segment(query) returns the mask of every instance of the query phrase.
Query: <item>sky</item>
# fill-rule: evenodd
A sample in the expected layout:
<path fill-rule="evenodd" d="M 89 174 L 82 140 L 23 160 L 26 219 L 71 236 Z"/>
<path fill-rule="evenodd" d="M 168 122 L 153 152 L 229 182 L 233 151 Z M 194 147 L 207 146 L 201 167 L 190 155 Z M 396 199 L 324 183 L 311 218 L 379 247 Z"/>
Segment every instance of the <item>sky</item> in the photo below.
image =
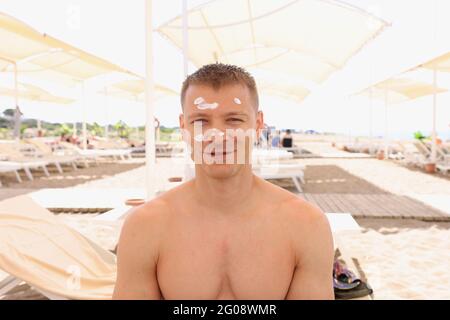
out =
<path fill-rule="evenodd" d="M 372 113 L 368 98 L 351 95 L 370 85 L 400 73 L 450 50 L 450 0 L 347 0 L 345 1 L 372 13 L 391 23 L 390 27 L 353 57 L 342 70 L 338 71 L 319 87 L 301 104 L 275 97 L 261 96 L 261 107 L 265 114 L 266 123 L 280 128 L 311 129 L 357 135 L 384 135 L 386 114 L 383 102 L 375 101 L 372 105 Z M 145 70 L 144 0 L 0 0 L 0 11 L 9 14 L 39 30 L 142 75 Z M 122 120 L 133 126 L 145 124 L 145 110 L 143 104 L 105 97 L 97 93 L 99 88 L 93 85 L 86 89 L 86 100 L 89 112 L 85 116 L 88 121 L 95 121 L 101 124 Z M 430 132 L 432 121 L 432 97 L 426 97 L 411 102 L 389 106 L 388 113 L 389 134 L 393 136 L 411 137 L 414 131 Z M 179 49 L 154 32 L 154 76 L 156 82 L 178 91 L 184 78 L 183 71 L 183 58 Z M 21 101 L 20 105 L 26 117 L 50 121 L 69 122 L 80 121 L 84 118 L 80 90 L 72 91 L 47 83 L 43 87 L 54 93 L 63 93 L 79 100 L 71 106 L 59 106 Z M 181 108 L 178 97 L 160 99 L 156 104 L 155 114 L 164 126 L 177 126 Z M 182 0 L 153 0 L 153 26 L 158 26 L 181 13 Z M 438 97 L 437 129 L 442 137 L 450 138 L 450 94 L 443 94 Z M 440 86 L 450 89 L 449 76 L 443 74 L 438 77 Z M 13 106 L 12 98 L 0 98 L 0 110 Z M 205 2 L 205 0 L 189 0 L 190 8 Z M 420 75 L 423 80 L 432 83 L 432 73 Z M 5 75 L 0 73 L 0 84 L 12 81 Z M 189 72 L 195 71 L 195 67 L 190 65 Z"/>

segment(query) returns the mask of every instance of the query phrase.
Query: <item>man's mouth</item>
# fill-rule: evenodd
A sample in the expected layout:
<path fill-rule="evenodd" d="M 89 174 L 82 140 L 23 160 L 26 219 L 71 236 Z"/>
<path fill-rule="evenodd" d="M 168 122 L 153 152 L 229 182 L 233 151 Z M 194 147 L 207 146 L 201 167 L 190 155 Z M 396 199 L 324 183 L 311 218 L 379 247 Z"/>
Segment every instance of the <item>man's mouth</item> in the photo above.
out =
<path fill-rule="evenodd" d="M 210 153 L 205 153 L 205 154 L 213 157 L 217 156 L 221 157 L 220 156 L 226 157 L 225 156 L 233 154 L 236 151 L 234 150 L 230 151 L 214 151 Z"/>

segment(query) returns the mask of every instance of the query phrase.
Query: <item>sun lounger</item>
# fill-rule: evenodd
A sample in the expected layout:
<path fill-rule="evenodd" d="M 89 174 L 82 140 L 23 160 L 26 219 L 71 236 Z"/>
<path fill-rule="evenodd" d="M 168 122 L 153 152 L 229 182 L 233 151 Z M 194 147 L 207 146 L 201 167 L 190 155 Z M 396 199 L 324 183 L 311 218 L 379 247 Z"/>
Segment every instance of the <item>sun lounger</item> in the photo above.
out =
<path fill-rule="evenodd" d="M 48 161 L 54 165 L 57 169 L 59 173 L 63 173 L 62 165 L 67 164 L 71 166 L 75 171 L 77 168 L 76 163 L 77 157 L 73 155 L 58 155 L 54 154 L 50 146 L 49 146 L 43 141 L 38 138 L 36 139 L 30 139 L 25 141 L 30 144 L 36 148 L 36 154 L 38 158 L 42 158 Z"/>
<path fill-rule="evenodd" d="M 412 165 L 420 167 L 424 167 L 427 162 L 428 162 L 428 158 L 430 154 L 428 150 L 423 145 L 416 141 L 414 142 L 397 142 L 398 147 L 399 146 L 401 157 L 398 158 L 403 164 L 408 165 Z"/>
<path fill-rule="evenodd" d="M 0 161 L 0 173 L 10 172 L 14 172 L 16 176 L 16 178 L 19 183 L 22 182 L 21 178 L 18 172 L 18 170 L 23 169 L 25 168 L 21 165 L 17 163 L 11 163 L 7 161 Z M 1 180 L 0 182 L 0 188 L 2 185 Z"/>
<path fill-rule="evenodd" d="M 76 231 L 64 224 L 50 212 L 37 204 L 29 196 L 20 196 L 0 202 L 0 268 L 11 275 L 0 282 L 0 296 L 6 293 L 20 283 L 24 281 L 39 292 L 51 299 L 111 299 L 116 277 L 116 263 L 115 256 L 110 252 L 100 247 Z"/>
<path fill-rule="evenodd" d="M 263 164 L 279 163 L 280 161 L 284 161 L 293 159 L 294 157 L 293 153 L 286 150 L 275 148 L 271 149 L 262 149 L 258 148 L 252 150 L 252 162 L 254 165 Z"/>
<path fill-rule="evenodd" d="M 304 166 L 300 164 L 290 164 L 276 163 L 274 164 L 257 164 L 253 165 L 253 170 L 256 175 L 266 180 L 287 179 L 291 179 L 293 182 L 298 192 L 302 193 L 301 183 L 305 184 L 304 177 Z"/>
<path fill-rule="evenodd" d="M 96 148 L 91 150 L 99 151 L 101 156 L 109 157 L 113 157 L 114 159 L 119 158 L 123 160 L 127 157 L 130 159 L 132 158 L 132 150 L 129 145 L 129 144 L 122 140 L 116 141 L 118 140 L 98 140 L 94 142 Z"/>
<path fill-rule="evenodd" d="M 57 148 L 56 153 L 58 153 L 77 156 L 79 160 L 83 162 L 84 165 L 87 169 L 89 166 L 89 160 L 95 162 L 95 164 L 98 164 L 98 158 L 100 157 L 97 153 L 92 150 L 86 150 L 82 149 L 75 145 L 71 143 L 61 141 L 57 143 L 56 150 Z"/>
<path fill-rule="evenodd" d="M 9 163 L 14 164 L 21 165 L 30 180 L 34 180 L 30 170 L 33 169 L 42 169 L 45 175 L 49 177 L 49 173 L 46 166 L 50 164 L 50 162 L 44 159 L 28 157 L 21 153 L 20 149 L 15 144 L 8 142 L 0 142 L 0 152 L 3 156 L 3 159 L 6 159 Z"/>

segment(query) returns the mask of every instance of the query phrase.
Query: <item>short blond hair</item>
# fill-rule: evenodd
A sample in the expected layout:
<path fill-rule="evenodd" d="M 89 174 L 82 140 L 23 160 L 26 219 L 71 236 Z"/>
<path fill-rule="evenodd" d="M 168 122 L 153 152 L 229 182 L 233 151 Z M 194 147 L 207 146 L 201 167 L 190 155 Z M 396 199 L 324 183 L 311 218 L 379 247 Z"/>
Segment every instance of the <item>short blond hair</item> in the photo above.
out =
<path fill-rule="evenodd" d="M 255 109 L 258 110 L 259 106 L 259 100 L 256 83 L 252 75 L 243 68 L 233 65 L 219 63 L 215 63 L 203 66 L 195 72 L 187 77 L 183 83 L 181 93 L 181 104 L 183 107 L 186 92 L 190 85 L 202 85 L 211 86 L 213 89 L 218 90 L 224 86 L 236 84 L 241 84 L 248 88 L 254 103 Z"/>

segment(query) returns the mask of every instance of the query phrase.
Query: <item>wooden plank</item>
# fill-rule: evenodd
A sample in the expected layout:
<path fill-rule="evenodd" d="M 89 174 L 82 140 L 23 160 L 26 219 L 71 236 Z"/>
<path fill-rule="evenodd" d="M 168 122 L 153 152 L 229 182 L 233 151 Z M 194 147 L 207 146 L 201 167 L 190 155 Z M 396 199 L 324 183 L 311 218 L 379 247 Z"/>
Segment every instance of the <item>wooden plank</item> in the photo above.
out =
<path fill-rule="evenodd" d="M 381 217 L 390 216 L 394 217 L 396 215 L 389 212 L 388 208 L 383 205 L 381 197 L 373 195 L 367 194 L 369 195 L 365 195 L 365 199 L 370 203 L 371 207 L 371 212 L 373 217 Z"/>
<path fill-rule="evenodd" d="M 353 215 L 357 215 L 359 214 L 358 209 L 353 203 L 349 197 L 348 194 L 339 194 L 338 196 L 339 200 L 342 204 L 347 212 L 351 213 Z"/>
<path fill-rule="evenodd" d="M 372 206 L 363 195 L 359 194 L 352 194 L 348 196 L 353 200 L 354 205 L 358 206 L 358 211 L 361 213 L 358 215 L 365 217 L 372 217 L 373 215 L 371 208 Z"/>
<path fill-rule="evenodd" d="M 346 200 L 345 202 L 344 196 L 343 194 L 331 194 L 330 196 L 333 198 L 334 202 L 338 207 L 340 212 L 352 213 L 350 209 L 351 209 L 349 205 L 348 205 Z"/>
<path fill-rule="evenodd" d="M 328 205 L 330 209 L 331 210 L 327 212 L 338 212 L 339 210 L 340 209 L 336 206 L 335 205 L 332 200 L 329 196 L 328 194 L 322 194 L 321 197 Z"/>
<path fill-rule="evenodd" d="M 411 217 L 416 217 L 416 218 L 432 216 L 432 213 L 430 212 L 420 204 L 414 201 L 414 200 L 404 196 L 400 196 L 398 200 L 408 211 L 408 215 Z"/>
<path fill-rule="evenodd" d="M 393 200 L 393 195 L 381 194 L 379 195 L 375 195 L 376 200 L 380 205 L 385 215 L 394 216 L 402 216 L 402 213 L 406 210 L 401 206 L 396 205 L 394 201 Z"/>
<path fill-rule="evenodd" d="M 353 216 L 364 216 L 364 210 L 362 210 L 357 201 L 353 196 L 353 194 L 346 194 L 341 197 L 342 200 L 345 201 L 346 205 L 349 209 Z"/>
<path fill-rule="evenodd" d="M 317 204 L 321 209 L 322 211 L 327 212 L 333 212 L 331 208 L 328 204 L 323 198 L 323 195 L 321 194 L 315 194 L 314 196 L 316 200 Z"/>
<path fill-rule="evenodd" d="M 346 204 L 350 209 L 351 212 L 353 216 L 357 216 L 359 217 L 364 216 L 364 212 L 361 211 L 361 208 L 358 203 L 353 194 L 345 194 L 345 198 Z"/>
<path fill-rule="evenodd" d="M 410 218 L 415 216 L 414 211 L 414 206 L 413 208 L 409 202 L 410 201 L 404 201 L 406 200 L 402 199 L 402 196 L 397 195 L 393 195 L 392 198 L 392 202 L 396 204 L 395 205 L 402 209 L 401 215 L 405 218 Z"/>
<path fill-rule="evenodd" d="M 415 205 L 420 207 L 421 212 L 422 216 L 427 217 L 439 217 L 437 218 L 444 217 L 448 217 L 448 215 L 441 211 L 432 207 L 429 205 L 422 202 L 418 200 L 416 200 L 406 196 L 404 196 L 405 199 L 411 203 L 414 203 Z"/>

